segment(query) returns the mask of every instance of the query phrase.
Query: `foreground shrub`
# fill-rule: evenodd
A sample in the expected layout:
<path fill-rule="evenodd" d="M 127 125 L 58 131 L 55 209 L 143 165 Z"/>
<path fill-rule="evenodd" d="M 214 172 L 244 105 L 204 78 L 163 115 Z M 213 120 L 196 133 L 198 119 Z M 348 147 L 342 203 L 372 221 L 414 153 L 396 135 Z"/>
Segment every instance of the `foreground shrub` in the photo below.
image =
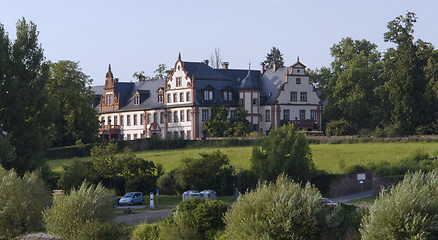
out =
<path fill-rule="evenodd" d="M 160 232 L 160 239 L 213 239 L 217 232 L 222 230 L 226 227 L 222 217 L 227 210 L 227 205 L 222 201 L 202 199 L 200 198 L 191 198 L 179 204 L 166 219 Z"/>
<path fill-rule="evenodd" d="M 360 239 L 360 235 L 359 230 L 361 222 L 362 217 L 364 214 L 364 210 L 353 205 L 339 203 L 336 208 L 332 208 L 326 216 L 326 229 L 322 232 L 323 239 L 331 239 L 335 240 L 342 239 L 347 239 L 351 240 L 356 239 Z"/>
<path fill-rule="evenodd" d="M 144 239 L 151 240 L 158 240 L 159 238 L 160 226 L 157 224 L 156 224 L 143 223 L 136 226 L 132 233 L 131 240 L 146 240 Z"/>
<path fill-rule="evenodd" d="M 110 191 L 106 189 L 100 184 L 96 186 L 88 186 L 84 182 L 79 189 L 70 191 L 72 192 L 68 195 L 55 195 L 53 201 L 54 205 L 44 211 L 43 215 L 47 225 L 47 230 L 51 233 L 55 234 L 67 239 L 78 239 L 83 238 L 77 234 L 81 233 L 88 234 L 84 238 L 89 237 L 97 232 L 99 232 L 102 226 L 99 226 L 103 223 L 110 220 L 112 216 L 113 201 L 112 197 L 113 195 Z"/>
<path fill-rule="evenodd" d="M 227 239 L 320 239 L 321 232 L 325 221 L 324 217 L 328 207 L 322 203 L 320 191 L 308 184 L 303 188 L 298 184 L 293 182 L 282 175 L 277 178 L 275 184 L 262 184 L 254 191 L 241 196 L 233 205 L 232 210 L 225 213 L 226 231 Z"/>
<path fill-rule="evenodd" d="M 392 188 L 390 192 L 383 191 L 373 206 L 369 209 L 369 215 L 363 219 L 361 233 L 362 239 L 435 239 L 438 234 L 438 170 L 427 173 L 418 172 L 413 174 L 407 174 L 402 182 Z"/>
<path fill-rule="evenodd" d="M 0 166 L 0 197 L 1 201 L 0 208 L 0 239 L 10 239 L 22 233 L 41 228 L 42 226 L 42 212 L 49 198 L 49 192 L 44 183 L 38 176 L 37 173 L 25 174 L 23 178 L 19 177 L 15 172 L 6 170 Z"/>

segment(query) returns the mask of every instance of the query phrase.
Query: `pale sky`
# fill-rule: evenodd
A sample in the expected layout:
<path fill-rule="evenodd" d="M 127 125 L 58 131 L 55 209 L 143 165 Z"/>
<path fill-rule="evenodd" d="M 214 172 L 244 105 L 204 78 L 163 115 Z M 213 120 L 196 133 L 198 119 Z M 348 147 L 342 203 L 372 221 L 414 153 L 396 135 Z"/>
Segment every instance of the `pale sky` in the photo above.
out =
<path fill-rule="evenodd" d="M 252 69 L 260 69 L 260 63 L 273 46 L 278 47 L 283 54 L 286 66 L 295 63 L 298 55 L 303 64 L 312 69 L 331 65 L 330 47 L 345 37 L 356 39 L 366 39 L 378 45 L 382 53 L 393 44 L 383 42 L 383 36 L 387 23 L 400 15 L 405 15 L 406 11 L 412 11 L 417 14 L 418 20 L 414 27 L 415 31 L 414 36 L 438 46 L 438 1 L 376 0 L 361 1 L 357 0 L 317 0 L 313 1 L 299 0 L 226 0 L 219 1 L 199 0 L 155 0 L 151 1 L 129 0 L 77 0 L 71 1 L 27 0 L 0 0 L 0 19 L 11 39 L 15 39 L 15 24 L 22 16 L 35 23 L 39 31 L 39 41 L 42 45 L 46 59 L 55 62 L 59 60 L 79 61 L 83 72 L 93 78 L 93 85 L 100 85 L 104 83 L 108 65 L 111 64 L 114 75 L 122 81 L 134 81 L 132 73 L 143 70 L 148 75 L 153 76 L 158 64 L 163 63 L 172 68 L 180 51 L 183 61 L 200 61 L 210 58 L 216 48 L 220 49 L 222 60 L 230 63 L 230 68 L 247 69 L 250 61 Z"/>

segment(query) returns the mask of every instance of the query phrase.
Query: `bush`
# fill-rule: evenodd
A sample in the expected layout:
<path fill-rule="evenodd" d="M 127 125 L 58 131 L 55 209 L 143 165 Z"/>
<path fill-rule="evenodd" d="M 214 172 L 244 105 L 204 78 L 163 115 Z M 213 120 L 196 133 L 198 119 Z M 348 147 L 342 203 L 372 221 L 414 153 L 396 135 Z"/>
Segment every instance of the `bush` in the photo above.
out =
<path fill-rule="evenodd" d="M 160 227 L 158 224 L 153 224 L 143 223 L 136 226 L 132 233 L 131 240 L 146 240 L 144 239 L 151 240 L 157 240 L 159 239 Z"/>
<path fill-rule="evenodd" d="M 97 183 L 97 173 L 94 169 L 91 162 L 87 162 L 81 161 L 75 158 L 69 165 L 64 165 L 63 168 L 64 170 L 61 174 L 61 176 L 58 182 L 58 186 L 66 192 L 69 192 L 72 188 L 77 188 L 86 180 L 92 183 Z"/>
<path fill-rule="evenodd" d="M 407 174 L 402 182 L 392 188 L 390 192 L 382 191 L 379 197 L 369 210 L 369 215 L 362 220 L 362 224 L 361 235 L 363 240 L 372 239 L 434 239 L 438 234 L 437 225 L 438 227 L 438 169 L 431 172 L 427 173 L 418 172 L 413 174 Z"/>
<path fill-rule="evenodd" d="M 307 183 L 303 189 L 298 183 L 293 182 L 282 175 L 277 178 L 275 184 L 261 184 L 256 190 L 241 196 L 233 205 L 231 210 L 225 214 L 226 229 L 227 239 L 320 239 L 321 231 L 324 226 L 325 219 L 324 218 L 327 207 L 321 200 L 321 194 L 316 188 Z"/>
<path fill-rule="evenodd" d="M 113 200 L 113 195 L 110 191 L 106 189 L 100 184 L 96 186 L 88 186 L 84 182 L 79 189 L 70 191 L 72 192 L 68 195 L 55 195 L 53 201 L 53 206 L 44 210 L 43 217 L 47 224 L 47 230 L 51 233 L 55 234 L 67 239 L 74 239 L 78 238 L 77 234 L 81 232 L 85 233 L 98 232 L 100 231 L 100 224 L 110 220 L 112 216 Z M 89 229 L 86 231 L 83 229 Z"/>
<path fill-rule="evenodd" d="M 325 235 L 324 239 L 331 239 L 335 240 L 342 239 L 347 239 L 351 240 L 356 239 L 360 239 L 360 235 L 359 230 L 361 221 L 364 211 L 357 207 L 356 206 L 342 203 L 339 203 L 335 208 L 331 209 L 330 213 L 326 215 L 326 228 L 322 234 Z"/>
<path fill-rule="evenodd" d="M 67 239 L 82 240 L 101 240 L 103 239 L 108 240 L 112 240 L 129 239 L 131 232 L 128 228 L 121 224 L 116 224 L 109 222 L 102 223 L 98 221 L 94 220 L 87 220 L 86 222 L 78 225 L 77 230 L 72 236 Z"/>
<path fill-rule="evenodd" d="M 37 173 L 25 174 L 23 178 L 19 177 L 15 172 L 6 170 L 0 166 L 0 197 L 1 201 L 0 208 L 0 239 L 10 239 L 22 233 L 41 228 L 43 223 L 42 218 L 42 212 L 49 198 L 49 192 L 44 183 L 38 176 Z"/>
<path fill-rule="evenodd" d="M 224 202 L 215 200 L 210 200 L 199 198 L 191 198 L 179 204 L 166 219 L 160 232 L 160 239 L 213 239 L 217 233 L 225 228 L 225 224 L 222 217 L 227 210 L 227 206 Z"/>
<path fill-rule="evenodd" d="M 341 120 L 334 120 L 327 123 L 326 128 L 326 135 L 329 136 L 336 136 L 349 135 L 353 135 L 357 133 L 357 125 L 344 119 L 339 119 Z"/>
<path fill-rule="evenodd" d="M 160 194 L 169 195 L 173 195 L 177 193 L 178 191 L 178 189 L 176 181 L 176 170 L 173 170 L 160 176 L 157 180 L 157 186 L 160 192 Z"/>

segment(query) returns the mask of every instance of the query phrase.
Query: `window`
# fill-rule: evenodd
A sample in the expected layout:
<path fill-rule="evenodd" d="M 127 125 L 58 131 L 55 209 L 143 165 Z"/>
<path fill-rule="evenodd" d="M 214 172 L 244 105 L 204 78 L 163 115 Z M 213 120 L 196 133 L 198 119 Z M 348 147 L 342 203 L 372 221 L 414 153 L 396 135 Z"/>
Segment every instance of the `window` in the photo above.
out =
<path fill-rule="evenodd" d="M 163 93 L 158 93 L 158 101 L 159 103 L 163 103 L 164 102 L 164 98 Z"/>
<path fill-rule="evenodd" d="M 140 125 L 144 125 L 144 115 L 142 114 L 140 114 Z"/>
<path fill-rule="evenodd" d="M 177 97 L 177 93 L 174 93 L 173 96 L 173 101 L 174 103 L 178 102 Z"/>
<path fill-rule="evenodd" d="M 300 101 L 305 102 L 307 101 L 307 92 L 300 92 Z"/>
<path fill-rule="evenodd" d="M 108 119 L 108 125 L 112 126 L 111 125 L 111 117 L 109 115 L 107 119 Z"/>
<path fill-rule="evenodd" d="M 291 91 L 290 94 L 290 101 L 297 101 L 297 92 L 295 92 Z"/>
<path fill-rule="evenodd" d="M 296 84 L 301 84 L 301 78 L 296 78 Z"/>
<path fill-rule="evenodd" d="M 127 115 L 127 126 L 130 126 L 131 124 L 131 115 Z"/>
<path fill-rule="evenodd" d="M 244 100 L 243 99 L 239 99 L 240 105 L 244 106 L 242 105 L 244 105 Z"/>
<path fill-rule="evenodd" d="M 167 102 L 170 103 L 171 103 L 171 95 L 169 92 L 167 95 Z"/>
<path fill-rule="evenodd" d="M 182 139 L 186 138 L 184 136 L 184 131 L 180 131 L 180 135 L 179 133 L 181 139 Z"/>
<path fill-rule="evenodd" d="M 299 120 L 305 120 L 305 110 L 300 110 L 299 116 Z"/>
<path fill-rule="evenodd" d="M 133 134 L 133 138 L 134 140 L 137 139 L 137 134 Z"/>
<path fill-rule="evenodd" d="M 284 109 L 283 112 L 283 119 L 286 120 L 290 120 L 290 110 L 286 109 Z"/>
<path fill-rule="evenodd" d="M 223 96 L 222 97 L 224 101 L 232 101 L 232 91 L 223 91 L 222 94 Z"/>
<path fill-rule="evenodd" d="M 167 114 L 168 120 L 167 118 L 169 124 L 170 123 L 172 122 L 172 112 L 168 112 Z"/>
<path fill-rule="evenodd" d="M 130 140 L 131 140 L 131 135 L 129 134 L 125 135 L 128 137 L 125 139 Z"/>
<path fill-rule="evenodd" d="M 236 119 L 236 110 L 231 110 L 230 113 L 230 118 L 232 119 Z"/>
<path fill-rule="evenodd" d="M 271 115 L 271 114 L 270 110 L 265 110 L 265 120 L 266 122 L 270 122 L 271 120 L 270 121 Z"/>
<path fill-rule="evenodd" d="M 184 93 L 182 93 L 184 92 L 180 93 L 180 102 L 184 102 Z"/>
<path fill-rule="evenodd" d="M 149 112 L 147 115 L 147 124 L 151 124 L 151 115 Z"/>
<path fill-rule="evenodd" d="M 189 139 L 191 138 L 191 132 L 189 129 L 186 134 L 188 140 Z"/>
<path fill-rule="evenodd" d="M 101 117 L 101 121 L 102 125 L 105 125 L 105 118 L 103 117 Z"/>
<path fill-rule="evenodd" d="M 137 124 L 137 114 L 134 114 L 133 116 L 134 126 L 138 125 Z"/>
<path fill-rule="evenodd" d="M 173 112 L 174 116 L 174 121 L 175 123 L 178 122 L 178 111 L 175 111 Z"/>
<path fill-rule="evenodd" d="M 156 123 L 157 121 L 158 113 L 155 112 L 154 115 L 153 119 L 153 123 Z"/>
<path fill-rule="evenodd" d="M 182 85 L 182 78 L 180 77 L 176 77 L 176 87 L 181 87 Z"/>
<path fill-rule="evenodd" d="M 204 100 L 213 100 L 213 91 L 211 90 L 204 90 L 204 95 L 203 93 Z"/>
<path fill-rule="evenodd" d="M 191 112 L 192 111 L 188 110 L 187 111 L 186 117 L 188 122 L 192 121 L 191 120 Z"/>
<path fill-rule="evenodd" d="M 120 125 L 123 126 L 124 124 L 124 117 L 122 114 L 120 117 Z"/>
<path fill-rule="evenodd" d="M 189 102 L 191 101 L 191 97 L 190 92 L 187 92 L 186 95 L 186 101 Z"/>
<path fill-rule="evenodd" d="M 180 121 L 183 122 L 184 122 L 184 110 L 181 110 L 180 113 Z"/>
<path fill-rule="evenodd" d="M 112 94 L 107 94 L 106 97 L 106 106 L 109 106 L 113 104 L 112 101 L 113 97 Z"/>
<path fill-rule="evenodd" d="M 316 110 L 311 110 L 310 113 L 310 117 L 312 120 L 316 120 Z"/>
<path fill-rule="evenodd" d="M 164 112 L 161 112 L 160 115 L 160 123 L 164 123 L 164 119 L 165 121 L 164 116 Z"/>
<path fill-rule="evenodd" d="M 209 116 L 208 117 L 209 113 L 209 110 L 208 109 L 204 109 L 203 111 L 202 109 L 202 121 L 204 121 L 208 120 Z"/>
<path fill-rule="evenodd" d="M 258 100 L 257 98 L 253 98 L 252 102 L 253 106 L 257 106 Z"/>
<path fill-rule="evenodd" d="M 117 126 L 118 126 L 118 117 L 116 116 L 114 116 L 114 125 Z"/>
<path fill-rule="evenodd" d="M 174 138 L 175 139 L 179 138 L 178 137 L 178 131 L 174 131 L 176 132 L 173 132 Z"/>
<path fill-rule="evenodd" d="M 135 95 L 134 98 L 134 105 L 139 105 L 140 103 L 140 96 L 139 95 Z"/>

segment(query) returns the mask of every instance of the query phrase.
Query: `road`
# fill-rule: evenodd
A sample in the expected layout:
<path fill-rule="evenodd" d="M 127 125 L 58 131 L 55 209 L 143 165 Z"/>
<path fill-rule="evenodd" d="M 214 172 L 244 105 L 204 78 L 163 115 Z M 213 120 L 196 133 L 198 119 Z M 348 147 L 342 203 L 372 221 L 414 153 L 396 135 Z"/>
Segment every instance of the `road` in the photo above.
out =
<path fill-rule="evenodd" d="M 345 195 L 336 197 L 331 197 L 330 200 L 332 200 L 334 202 L 343 202 L 345 203 L 353 200 L 360 199 L 368 197 L 373 196 L 373 192 L 372 190 L 369 190 L 361 192 Z"/>
<path fill-rule="evenodd" d="M 119 208 L 126 209 L 130 208 L 134 213 L 121 216 L 118 216 L 113 219 L 113 222 L 118 223 L 124 223 L 128 225 L 135 225 L 146 221 L 147 222 L 164 219 L 166 217 L 171 213 L 171 209 L 154 210 L 140 211 L 135 212 L 137 208 L 143 208 L 144 210 L 144 206 L 132 206 L 130 207 L 117 207 Z"/>

